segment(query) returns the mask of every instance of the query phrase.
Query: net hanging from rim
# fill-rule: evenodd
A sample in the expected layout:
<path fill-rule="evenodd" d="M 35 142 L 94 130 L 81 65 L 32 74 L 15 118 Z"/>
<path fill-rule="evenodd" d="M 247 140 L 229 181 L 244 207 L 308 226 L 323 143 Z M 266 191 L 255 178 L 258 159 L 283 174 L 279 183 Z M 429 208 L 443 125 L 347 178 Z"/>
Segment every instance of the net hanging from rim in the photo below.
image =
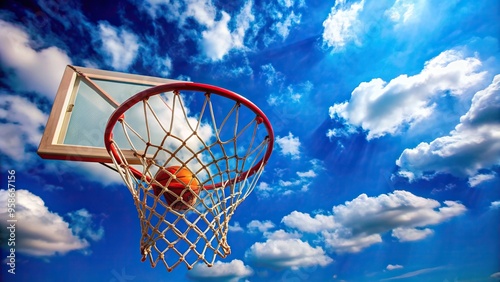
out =
<path fill-rule="evenodd" d="M 190 269 L 200 260 L 212 267 L 218 255 L 224 259 L 230 252 L 227 237 L 229 222 L 236 209 L 254 188 L 272 151 L 274 139 L 273 131 L 268 119 L 258 107 L 240 95 L 218 87 L 196 83 L 172 83 L 151 88 L 137 94 L 120 105 L 111 116 L 105 129 L 105 145 L 118 171 L 132 194 L 139 216 L 141 228 L 140 248 L 143 262 L 148 257 L 153 268 L 161 261 L 169 271 L 183 263 Z"/>

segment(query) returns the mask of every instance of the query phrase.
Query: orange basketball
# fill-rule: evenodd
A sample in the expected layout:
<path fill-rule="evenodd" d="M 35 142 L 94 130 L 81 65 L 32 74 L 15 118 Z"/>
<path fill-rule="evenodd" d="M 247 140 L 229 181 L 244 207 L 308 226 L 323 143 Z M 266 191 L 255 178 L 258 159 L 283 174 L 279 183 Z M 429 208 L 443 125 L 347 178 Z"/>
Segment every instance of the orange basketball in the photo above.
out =
<path fill-rule="evenodd" d="M 167 189 L 176 195 L 173 195 L 167 191 L 163 191 L 163 195 L 168 205 L 177 210 L 187 210 L 189 207 L 178 198 L 182 197 L 183 201 L 192 206 L 196 203 L 196 196 L 192 192 L 199 194 L 200 190 L 200 184 L 191 171 L 185 167 L 175 166 L 171 166 L 159 171 L 154 178 L 163 186 L 167 186 Z M 155 195 L 158 196 L 162 192 L 163 188 L 157 185 L 153 185 Z"/>

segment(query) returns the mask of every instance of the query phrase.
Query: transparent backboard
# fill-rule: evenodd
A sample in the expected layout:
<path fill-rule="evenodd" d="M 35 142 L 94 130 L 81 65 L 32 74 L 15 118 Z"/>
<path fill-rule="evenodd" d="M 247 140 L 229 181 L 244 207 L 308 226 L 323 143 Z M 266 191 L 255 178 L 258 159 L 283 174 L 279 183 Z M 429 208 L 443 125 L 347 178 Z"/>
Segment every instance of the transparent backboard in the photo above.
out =
<path fill-rule="evenodd" d="M 67 66 L 62 79 L 37 153 L 43 158 L 76 161 L 86 161 L 112 163 L 111 159 L 104 146 L 103 135 L 108 120 L 113 111 L 122 103 L 139 92 L 155 86 L 180 81 L 176 80 L 116 72 L 73 66 Z M 130 151 L 130 157 L 129 161 L 134 162 L 135 158 Z"/>

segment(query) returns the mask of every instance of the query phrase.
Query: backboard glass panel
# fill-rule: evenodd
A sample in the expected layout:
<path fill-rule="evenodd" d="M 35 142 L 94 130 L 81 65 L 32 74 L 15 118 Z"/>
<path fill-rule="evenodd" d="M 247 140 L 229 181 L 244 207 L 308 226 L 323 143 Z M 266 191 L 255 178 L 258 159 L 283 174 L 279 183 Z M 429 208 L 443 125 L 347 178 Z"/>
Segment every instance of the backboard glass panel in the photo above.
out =
<path fill-rule="evenodd" d="M 72 66 L 67 66 L 62 79 L 37 153 L 43 158 L 64 160 L 102 162 L 110 163 L 112 162 L 104 147 L 103 135 L 108 120 L 113 111 L 122 103 L 137 93 L 157 85 L 180 82 L 176 80 L 138 75 L 80 67 Z M 130 151 L 129 161 L 133 164 L 135 158 Z"/>

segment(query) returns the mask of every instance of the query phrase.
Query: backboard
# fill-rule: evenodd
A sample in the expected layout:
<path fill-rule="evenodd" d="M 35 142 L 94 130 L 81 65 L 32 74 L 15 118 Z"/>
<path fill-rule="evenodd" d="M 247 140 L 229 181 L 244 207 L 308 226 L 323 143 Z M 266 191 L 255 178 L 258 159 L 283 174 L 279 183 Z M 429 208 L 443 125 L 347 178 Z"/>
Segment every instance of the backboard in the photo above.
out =
<path fill-rule="evenodd" d="M 114 110 L 127 99 L 139 92 L 154 86 L 180 81 L 170 79 L 116 72 L 73 66 L 67 66 L 65 70 L 38 150 L 38 154 L 43 158 L 73 161 L 83 161 L 111 163 L 111 159 L 104 146 L 103 136 L 107 121 Z M 123 153 L 130 156 L 129 162 L 133 163 L 137 161 L 130 152 L 124 151 Z"/>

